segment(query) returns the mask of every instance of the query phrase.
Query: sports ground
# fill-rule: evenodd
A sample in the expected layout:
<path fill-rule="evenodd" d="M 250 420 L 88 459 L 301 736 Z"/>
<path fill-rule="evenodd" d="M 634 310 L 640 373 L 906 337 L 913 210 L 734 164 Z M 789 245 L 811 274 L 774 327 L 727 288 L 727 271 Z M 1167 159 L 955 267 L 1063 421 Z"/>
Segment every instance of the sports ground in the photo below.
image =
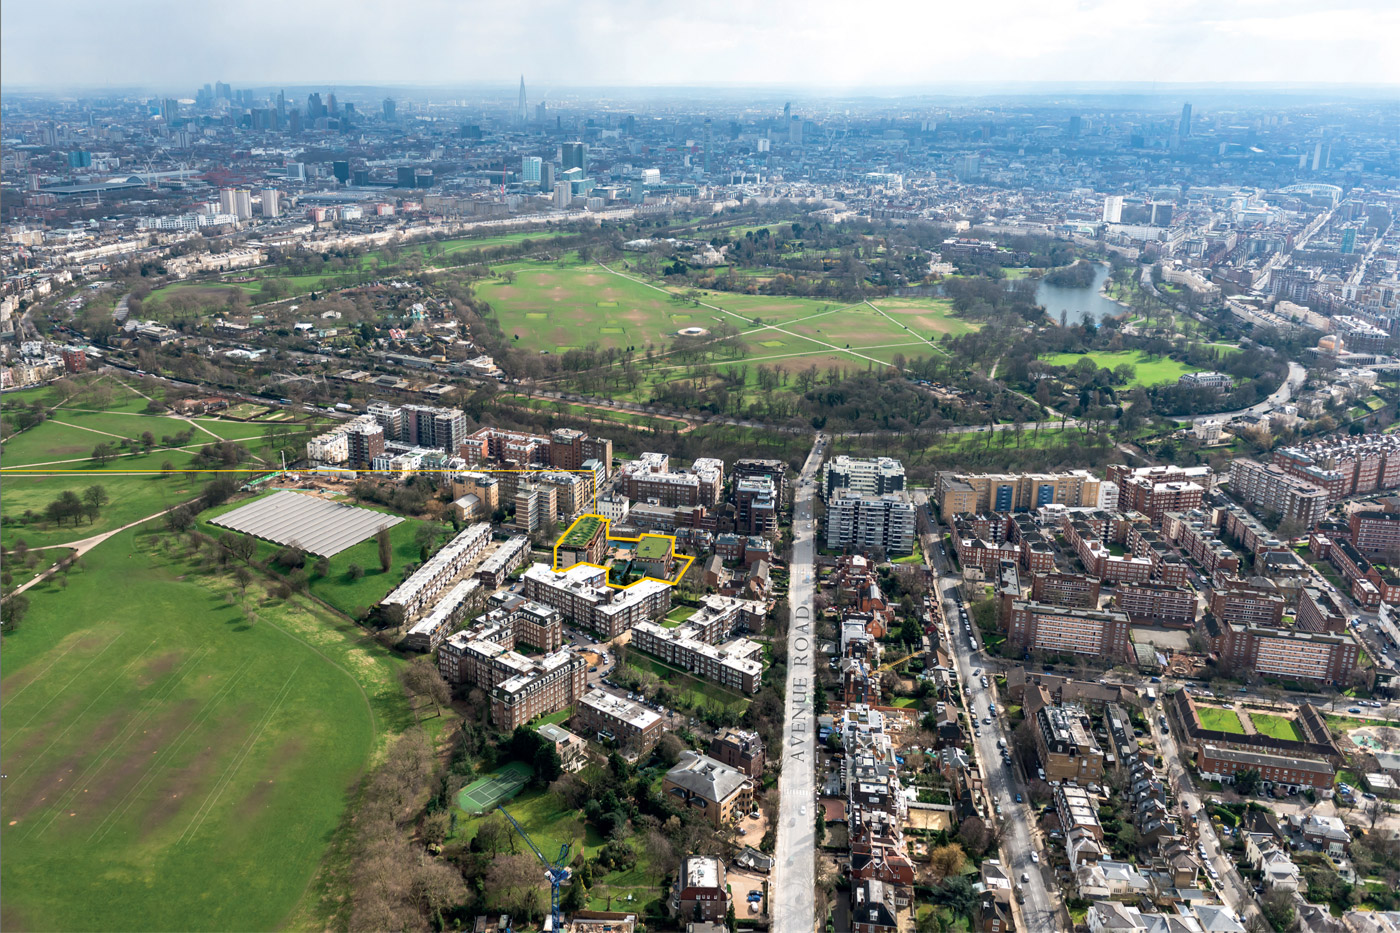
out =
<path fill-rule="evenodd" d="M 513 798 L 530 779 L 532 772 L 528 765 L 521 762 L 510 762 L 500 770 L 463 788 L 457 795 L 457 803 L 466 812 L 475 815 L 480 815 Z"/>
<path fill-rule="evenodd" d="M 496 267 L 497 277 L 478 284 L 478 294 L 490 303 L 501 327 L 514 346 L 546 353 L 560 353 L 594 344 L 600 347 L 634 348 L 640 356 L 648 346 L 663 354 L 680 329 L 694 326 L 710 328 L 725 322 L 738 328 L 748 352 L 743 361 L 792 370 L 835 365 L 863 369 L 874 363 L 889 363 L 897 353 L 911 359 L 933 353 L 928 341 L 972 331 L 976 327 L 952 315 L 950 302 L 940 299 L 876 299 L 874 304 L 702 291 L 690 299 L 628 273 L 594 264 L 513 263 Z"/>

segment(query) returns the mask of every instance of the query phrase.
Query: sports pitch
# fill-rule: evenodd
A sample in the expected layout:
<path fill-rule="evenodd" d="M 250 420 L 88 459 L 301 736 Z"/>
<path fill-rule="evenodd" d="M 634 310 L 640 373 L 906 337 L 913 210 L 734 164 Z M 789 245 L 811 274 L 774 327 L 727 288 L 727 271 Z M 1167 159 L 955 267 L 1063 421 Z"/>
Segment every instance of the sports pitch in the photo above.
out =
<path fill-rule="evenodd" d="M 529 766 L 521 762 L 512 762 L 495 773 L 476 781 L 459 791 L 457 798 L 458 805 L 465 811 L 474 815 L 483 813 L 512 798 L 527 784 L 533 773 Z"/>

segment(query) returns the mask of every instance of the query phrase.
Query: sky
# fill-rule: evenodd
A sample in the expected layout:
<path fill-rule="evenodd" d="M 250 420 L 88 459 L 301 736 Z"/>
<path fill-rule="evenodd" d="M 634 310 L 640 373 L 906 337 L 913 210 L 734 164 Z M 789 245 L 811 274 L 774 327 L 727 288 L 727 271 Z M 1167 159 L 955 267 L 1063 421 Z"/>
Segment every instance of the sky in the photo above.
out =
<path fill-rule="evenodd" d="M 216 79 L 247 87 L 317 84 L 509 88 L 523 75 L 532 89 L 639 86 L 808 88 L 832 92 L 889 89 L 936 92 L 953 86 L 1047 82 L 1198 84 L 1400 85 L 1400 1 L 1383 0 L 931 0 L 886 3 L 845 0 L 718 0 L 684 4 L 655 0 L 412 0 L 372 3 L 351 0 L 66 0 L 62 3 L 7 0 L 0 7 L 0 86 L 14 88 L 134 87 L 187 92 Z"/>

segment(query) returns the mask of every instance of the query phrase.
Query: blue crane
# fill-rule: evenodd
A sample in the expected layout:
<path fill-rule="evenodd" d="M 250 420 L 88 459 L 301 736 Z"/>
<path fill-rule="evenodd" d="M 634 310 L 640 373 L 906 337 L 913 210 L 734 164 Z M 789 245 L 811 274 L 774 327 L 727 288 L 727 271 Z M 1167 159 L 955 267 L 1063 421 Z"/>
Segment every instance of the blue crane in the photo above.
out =
<path fill-rule="evenodd" d="M 552 922 L 549 929 L 558 932 L 561 928 L 560 895 L 560 886 L 571 879 L 571 869 L 566 866 L 572 844 L 565 842 L 561 847 L 557 857 L 552 863 L 533 841 L 525 830 L 503 806 L 497 806 L 498 810 L 503 813 L 512 826 L 546 868 L 546 876 L 551 886 L 551 912 Z"/>

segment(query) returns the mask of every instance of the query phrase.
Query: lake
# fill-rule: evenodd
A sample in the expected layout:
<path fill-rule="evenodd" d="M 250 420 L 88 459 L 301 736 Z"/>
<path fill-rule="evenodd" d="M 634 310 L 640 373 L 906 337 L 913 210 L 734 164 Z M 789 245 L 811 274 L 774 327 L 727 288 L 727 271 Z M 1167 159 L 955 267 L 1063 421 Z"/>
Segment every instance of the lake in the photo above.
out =
<path fill-rule="evenodd" d="M 1058 323 L 1062 310 L 1066 316 L 1067 324 L 1073 325 L 1091 318 L 1096 324 L 1106 317 L 1123 315 L 1129 309 L 1100 295 L 1100 291 L 1109 276 L 1110 266 L 1105 263 L 1097 263 L 1092 285 L 1084 289 L 1052 285 L 1041 279 L 1036 292 L 1036 301 L 1045 308 L 1049 318 Z"/>

